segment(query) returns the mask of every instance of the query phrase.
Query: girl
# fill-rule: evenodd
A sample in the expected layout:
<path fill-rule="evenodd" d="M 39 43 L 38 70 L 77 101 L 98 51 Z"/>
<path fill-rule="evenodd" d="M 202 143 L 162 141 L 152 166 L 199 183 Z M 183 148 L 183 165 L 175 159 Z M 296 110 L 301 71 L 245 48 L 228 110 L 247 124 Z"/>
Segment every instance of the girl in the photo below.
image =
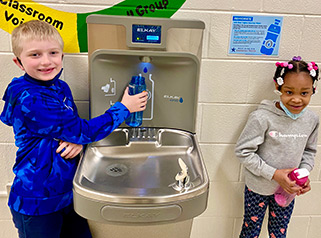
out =
<path fill-rule="evenodd" d="M 295 168 L 305 168 L 311 171 L 314 165 L 314 158 L 316 153 L 319 118 L 315 113 L 307 109 L 311 97 L 315 92 L 319 73 L 317 64 L 313 62 L 309 63 L 302 61 L 300 57 L 294 57 L 290 62 L 276 63 L 277 68 L 274 76 L 275 92 L 280 96 L 280 100 L 274 101 L 263 100 L 256 111 L 251 113 L 236 145 L 236 155 L 245 168 L 244 217 L 240 237 L 253 238 L 259 237 L 260 232 L 266 209 L 269 207 L 269 215 L 268 230 L 271 238 L 286 238 L 287 229 L 294 206 L 294 199 L 288 207 L 281 207 L 275 202 L 273 194 L 280 185 L 287 193 L 303 194 L 311 190 L 309 179 L 303 187 L 298 187 L 288 178 L 288 174 Z"/>

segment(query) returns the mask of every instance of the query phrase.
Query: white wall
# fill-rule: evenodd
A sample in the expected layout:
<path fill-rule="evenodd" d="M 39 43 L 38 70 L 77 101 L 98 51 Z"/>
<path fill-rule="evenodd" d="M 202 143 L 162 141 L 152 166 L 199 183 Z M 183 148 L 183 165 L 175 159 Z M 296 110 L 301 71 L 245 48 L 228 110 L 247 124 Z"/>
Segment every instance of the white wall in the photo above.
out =
<path fill-rule="evenodd" d="M 245 1 L 235 0 L 216 1 L 210 0 L 187 0 L 181 9 L 172 18 L 191 18 L 203 20 L 206 25 L 204 36 L 203 58 L 201 68 L 201 73 L 197 127 L 198 137 L 211 181 L 208 208 L 203 214 L 195 219 L 192 231 L 192 238 L 238 238 L 242 220 L 243 208 L 243 192 L 244 186 L 242 168 L 234 154 L 234 145 L 246 121 L 249 112 L 255 109 L 261 99 L 274 99 L 272 77 L 275 69 L 274 62 L 279 61 L 287 61 L 295 55 L 301 55 L 305 61 L 315 61 L 321 65 L 321 5 L 311 0 L 249 0 Z M 233 57 L 227 55 L 228 50 L 231 19 L 232 14 L 267 15 L 280 15 L 284 17 L 279 54 L 279 58 L 259 57 Z M 294 213 L 289 228 L 288 237 L 299 238 L 312 238 L 320 236 L 321 228 L 321 205 L 320 200 L 321 194 L 320 171 L 321 154 L 318 152 L 314 169 L 310 177 L 312 186 L 311 192 L 297 199 Z M 11 171 L 14 160 L 15 147 L 11 129 L 0 123 L 0 201 L 0 237 L 7 238 L 17 237 L 16 232 L 12 224 L 10 214 L 6 204 L 7 200 L 6 185 L 12 181 L 13 175 Z M 87 54 L 67 54 L 64 60 L 64 78 L 72 88 L 74 96 L 82 116 L 88 117 L 88 105 Z M 10 35 L 0 29 L 0 70 L 1 74 L 0 87 L 0 95 L 3 95 L 5 87 L 13 77 L 20 74 L 20 70 L 13 64 L 10 49 Z M 82 12 L 90 6 L 93 10 L 107 5 L 105 0 L 84 1 L 80 0 L 62 1 L 57 5 L 54 1 L 46 0 L 51 6 L 65 11 Z M 310 108 L 321 116 L 321 93 L 313 96 Z M 264 227 L 261 237 L 266 238 L 268 233 Z M 107 4 L 114 4 L 109 0 Z"/>

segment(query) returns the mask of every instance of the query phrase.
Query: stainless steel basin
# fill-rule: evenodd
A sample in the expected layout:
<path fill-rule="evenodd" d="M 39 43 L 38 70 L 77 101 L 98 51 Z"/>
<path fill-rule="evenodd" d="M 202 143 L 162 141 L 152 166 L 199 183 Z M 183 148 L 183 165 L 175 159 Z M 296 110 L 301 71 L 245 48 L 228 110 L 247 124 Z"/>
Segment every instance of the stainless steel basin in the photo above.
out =
<path fill-rule="evenodd" d="M 110 135 L 104 139 L 88 146 L 79 166 L 74 179 L 74 192 L 75 210 L 82 216 L 94 221 L 118 223 L 152 223 L 180 221 L 190 219 L 200 214 L 206 209 L 207 203 L 209 181 L 200 151 L 194 134 L 180 130 L 168 129 L 146 128 L 139 129 L 135 128 L 123 128 L 116 130 Z M 175 190 L 172 185 L 176 183 L 175 176 L 181 170 L 178 161 L 179 157 L 187 164 L 190 185 L 181 191 Z"/>

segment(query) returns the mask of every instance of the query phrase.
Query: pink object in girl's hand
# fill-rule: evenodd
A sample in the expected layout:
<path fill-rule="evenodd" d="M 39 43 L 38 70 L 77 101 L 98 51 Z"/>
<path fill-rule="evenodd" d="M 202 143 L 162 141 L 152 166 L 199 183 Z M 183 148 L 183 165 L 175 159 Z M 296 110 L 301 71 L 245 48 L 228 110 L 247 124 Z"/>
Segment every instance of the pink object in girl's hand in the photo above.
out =
<path fill-rule="evenodd" d="M 296 194 L 297 193 L 290 194 L 284 191 L 282 187 L 280 185 L 279 187 L 275 193 L 274 196 L 276 202 L 282 207 L 287 207 L 292 201 L 295 198 Z M 307 169 L 303 168 L 301 169 L 295 169 L 289 174 L 289 178 L 293 181 L 296 181 L 296 185 L 298 186 L 302 186 L 307 182 L 309 174 L 309 172 Z"/>

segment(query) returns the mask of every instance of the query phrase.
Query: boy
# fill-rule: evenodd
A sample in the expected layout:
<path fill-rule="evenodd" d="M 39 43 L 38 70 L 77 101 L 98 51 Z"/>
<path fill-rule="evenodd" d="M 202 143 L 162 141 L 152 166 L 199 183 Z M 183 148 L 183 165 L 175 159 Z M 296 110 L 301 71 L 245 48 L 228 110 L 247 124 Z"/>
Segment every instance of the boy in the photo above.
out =
<path fill-rule="evenodd" d="M 24 75 L 18 78 L 14 78 L 7 88 L 3 99 L 5 103 L 0 119 L 5 124 L 13 127 L 15 138 L 15 143 L 18 148 L 15 164 L 13 170 L 15 177 L 11 190 L 8 203 L 12 213 L 14 222 L 19 232 L 19 237 L 31 237 L 52 238 L 65 237 L 72 238 L 91 237 L 86 220 L 78 216 L 74 211 L 72 205 L 72 182 L 78 161 L 75 156 L 82 150 L 81 144 L 87 144 L 104 138 L 122 123 L 132 112 L 145 110 L 147 99 L 147 92 L 132 96 L 128 96 L 128 89 L 126 89 L 121 102 L 116 103 L 102 115 L 87 121 L 79 117 L 69 86 L 59 78 L 62 72 L 63 46 L 63 41 L 57 30 L 49 24 L 43 21 L 33 20 L 22 24 L 12 32 L 12 46 L 15 57 L 13 61 L 20 68 L 25 71 Z"/>

